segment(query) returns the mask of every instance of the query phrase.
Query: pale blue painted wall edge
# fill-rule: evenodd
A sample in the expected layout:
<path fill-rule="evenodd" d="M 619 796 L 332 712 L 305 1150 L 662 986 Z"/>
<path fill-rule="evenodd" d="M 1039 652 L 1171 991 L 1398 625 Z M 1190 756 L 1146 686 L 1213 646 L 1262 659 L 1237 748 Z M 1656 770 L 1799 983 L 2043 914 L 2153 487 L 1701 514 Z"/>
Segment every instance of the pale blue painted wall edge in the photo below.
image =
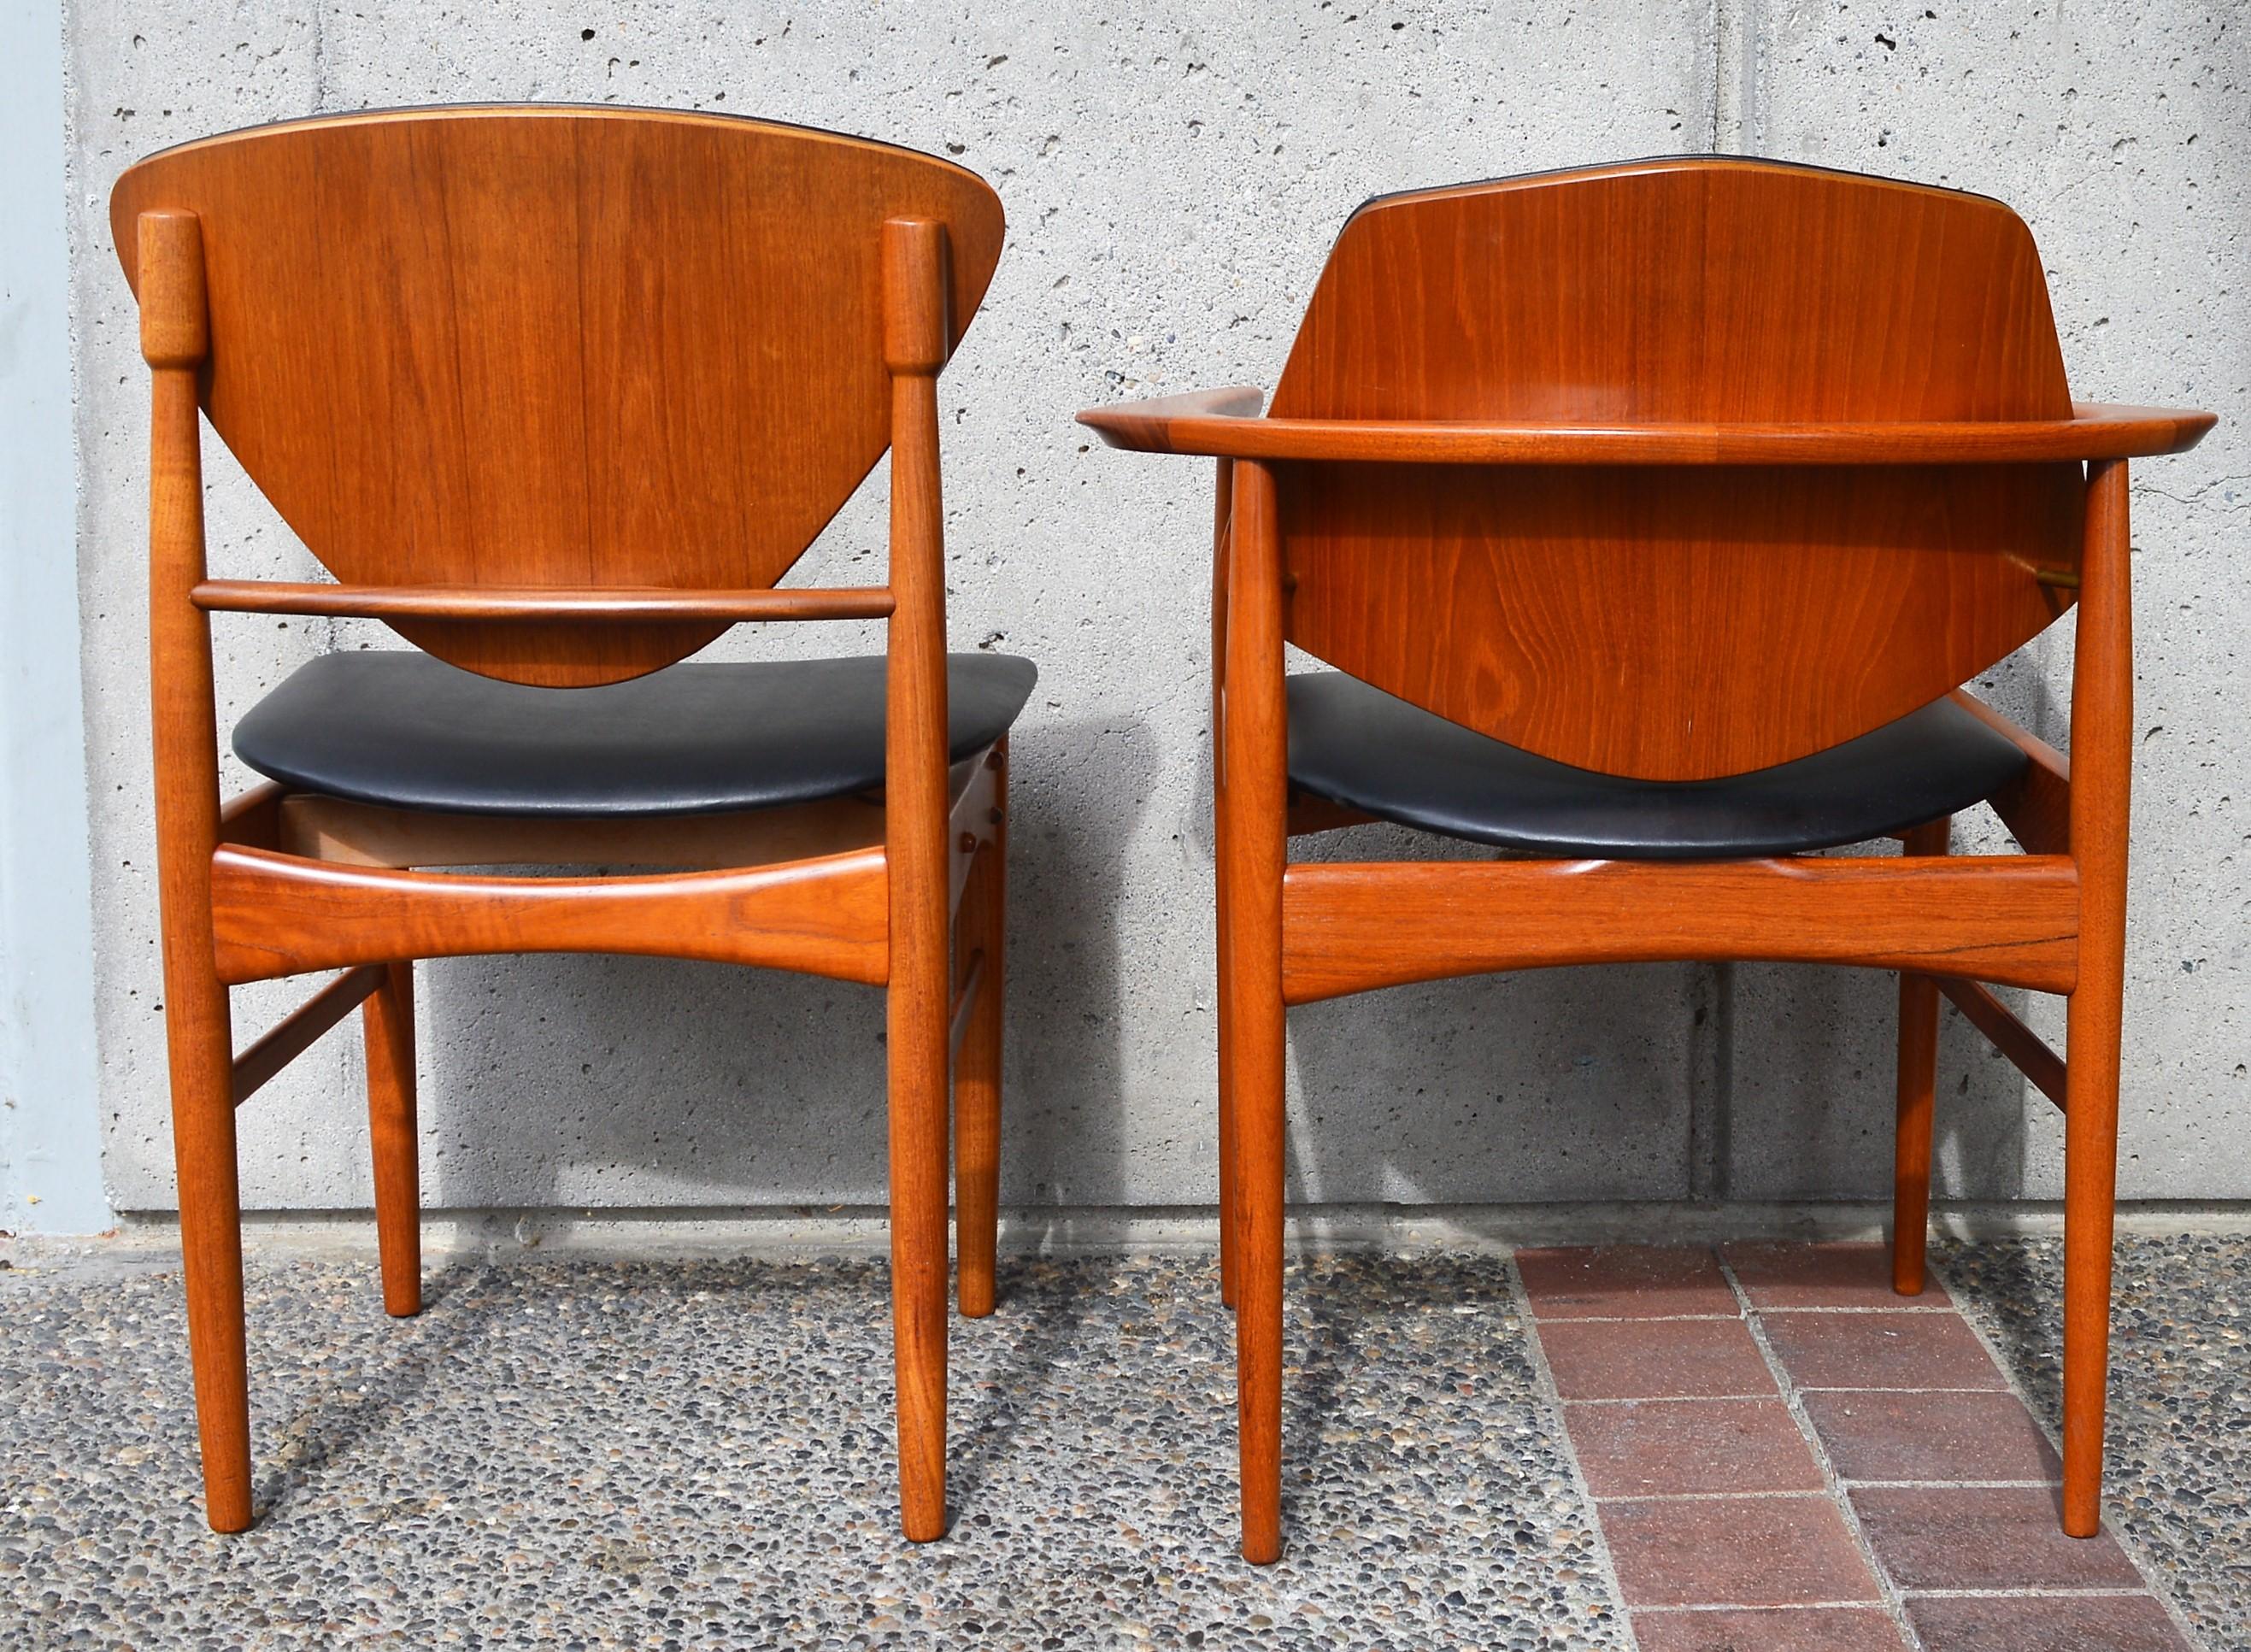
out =
<path fill-rule="evenodd" d="M 66 219 L 63 26 L 59 0 L 0 0 L 0 1230 L 53 1234 L 99 1232 L 113 1222 L 100 1171 L 94 1014 L 90 876 L 81 700 Z"/>

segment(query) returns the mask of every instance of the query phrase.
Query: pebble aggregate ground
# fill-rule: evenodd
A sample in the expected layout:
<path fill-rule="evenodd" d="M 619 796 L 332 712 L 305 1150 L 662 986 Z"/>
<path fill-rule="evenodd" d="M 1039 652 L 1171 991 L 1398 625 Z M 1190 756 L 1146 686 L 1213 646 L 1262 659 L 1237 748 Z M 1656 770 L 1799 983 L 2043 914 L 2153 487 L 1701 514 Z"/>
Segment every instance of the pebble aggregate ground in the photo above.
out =
<path fill-rule="evenodd" d="M 606 1261 L 558 1255 L 433 1261 L 419 1320 L 384 1318 L 371 1263 L 253 1253 L 250 1312 L 260 1526 L 230 1539 L 201 1525 L 177 1269 L 17 1260 L 0 1288 L 0 1644 L 40 1648 L 300 1646 L 1092 1649 L 1146 1647 L 1627 1649 L 1623 1614 L 1524 1334 L 1510 1267 L 1492 1253 L 1341 1254 L 1292 1269 L 1285 1559 L 1256 1570 L 1234 1558 L 1231 1337 L 1209 1257 L 1107 1256 L 1006 1263 L 1000 1315 L 953 1328 L 952 1534 L 923 1549 L 899 1543 L 893 1524 L 887 1277 L 876 1261 Z M 2251 1517 L 2246 1515 L 2248 1239 L 2135 1238 L 2121 1242 L 2112 1510 L 2214 1652 L 2251 1649 Z M 2038 1403 L 2053 1407 L 2058 1246 L 2035 1239 L 1946 1248 L 1936 1259 Z"/>

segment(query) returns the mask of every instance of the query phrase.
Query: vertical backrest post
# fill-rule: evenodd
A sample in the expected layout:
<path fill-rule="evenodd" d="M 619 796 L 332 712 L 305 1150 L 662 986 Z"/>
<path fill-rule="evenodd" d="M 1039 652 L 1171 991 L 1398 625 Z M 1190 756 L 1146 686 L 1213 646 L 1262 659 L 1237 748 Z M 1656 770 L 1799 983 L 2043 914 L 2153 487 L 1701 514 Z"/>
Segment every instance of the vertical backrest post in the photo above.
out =
<path fill-rule="evenodd" d="M 209 947 L 207 867 L 218 830 L 218 741 L 209 620 L 189 594 L 206 572 L 197 378 L 209 347 L 201 221 L 193 212 L 151 211 L 137 219 L 142 350 L 152 373 L 149 544 L 152 725 L 160 864 L 168 945 Z"/>
<path fill-rule="evenodd" d="M 920 856 L 936 855 L 930 867 L 938 921 L 943 926 L 947 881 L 942 837 L 945 813 L 946 703 L 943 524 L 935 379 L 946 357 L 946 233 L 941 222 L 915 219 L 889 220 L 883 225 L 883 344 L 891 387 L 891 476 L 890 579 L 895 606 L 888 633 L 887 735 L 887 804 L 895 843 L 903 832 L 914 838 L 911 877 L 893 850 L 894 889 L 921 876 Z"/>
<path fill-rule="evenodd" d="M 945 1461 L 922 1454 L 944 1433 L 928 1420 L 943 1415 L 946 1345 L 948 1038 L 952 976 L 947 788 L 948 753 L 943 527 L 935 378 L 946 357 L 947 238 L 945 224 L 926 218 L 888 219 L 881 227 L 882 331 L 890 387 L 890 584 L 895 607 L 888 622 L 885 823 L 890 930 L 887 1005 L 893 1281 L 899 1439 L 910 1534 L 933 1537 L 943 1526 Z"/>
<path fill-rule="evenodd" d="M 1229 852 L 1236 864 L 1231 899 L 1271 899 L 1278 941 L 1281 879 L 1285 839 L 1287 729 L 1282 553 L 1278 480 L 1274 469 L 1262 462 L 1242 460 L 1233 467 L 1227 559 L 1227 609 L 1218 781 L 1227 798 Z"/>
<path fill-rule="evenodd" d="M 2123 899 L 2132 744 L 2133 691 L 2128 464 L 2123 460 L 2094 462 L 2088 469 L 2070 729 L 2072 851 L 2081 865 L 2082 901 L 2097 898 L 2087 885 L 2115 882 Z"/>

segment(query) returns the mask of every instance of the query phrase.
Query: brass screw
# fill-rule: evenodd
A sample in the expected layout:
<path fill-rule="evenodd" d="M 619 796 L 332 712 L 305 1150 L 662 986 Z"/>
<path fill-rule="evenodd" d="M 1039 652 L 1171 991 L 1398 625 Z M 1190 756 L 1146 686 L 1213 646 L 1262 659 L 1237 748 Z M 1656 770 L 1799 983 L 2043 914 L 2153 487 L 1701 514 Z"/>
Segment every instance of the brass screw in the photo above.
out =
<path fill-rule="evenodd" d="M 963 853 L 973 852 L 977 847 L 979 840 L 973 832 L 964 832 L 959 838 L 959 847 Z"/>

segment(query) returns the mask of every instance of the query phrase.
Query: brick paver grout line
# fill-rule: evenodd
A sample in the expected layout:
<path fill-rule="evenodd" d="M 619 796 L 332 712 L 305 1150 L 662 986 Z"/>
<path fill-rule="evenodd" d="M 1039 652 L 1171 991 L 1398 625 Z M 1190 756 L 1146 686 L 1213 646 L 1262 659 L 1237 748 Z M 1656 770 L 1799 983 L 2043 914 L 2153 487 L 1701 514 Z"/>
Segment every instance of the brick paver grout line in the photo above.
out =
<path fill-rule="evenodd" d="M 1867 1565 L 1880 1597 L 1880 1604 L 1896 1627 L 1906 1646 L 1922 1650 L 1925 1644 L 1907 1616 L 1904 1596 L 1879 1562 L 1829 1453 L 1804 1410 L 1800 1391 L 1767 1336 L 1761 1309 L 1756 1308 L 1723 1250 L 1714 1246 L 1714 1253 L 1723 1274 L 1742 1303 L 1746 1326 L 1777 1382 L 1783 1401 L 1815 1460 L 1824 1482 L 1825 1492 L 1839 1510 L 1853 1541 Z"/>
<path fill-rule="evenodd" d="M 1566 1406 L 1547 1359 L 1537 1320 L 1512 1247 L 1505 1267 L 1513 1301 L 1524 1331 L 1537 1390 L 1552 1415 L 1569 1474 L 1588 1514 L 1595 1562 L 1614 1600 L 1626 1652 L 1639 1652 L 1638 1639 L 1612 1556 L 1600 1507 L 1584 1475 L 1569 1426 Z"/>
<path fill-rule="evenodd" d="M 2005 1588 L 1916 1588 L 1910 1593 L 1915 1599 L 1964 1599 L 1974 1600 L 2024 1598 L 2074 1600 L 2134 1599 L 2157 1593 L 2151 1588 L 2099 1587 L 2070 1587 L 2054 1585 Z"/>
<path fill-rule="evenodd" d="M 1721 1602 L 1680 1603 L 1647 1607 L 1637 1609 L 1643 1615 L 1663 1615 L 1680 1614 L 1781 1614 L 1833 1611 L 1870 1612 L 1882 1610 L 1881 1603 L 1862 1599 L 1839 1599 L 1749 1605 Z"/>
<path fill-rule="evenodd" d="M 2106 1476 L 2102 1528 L 2118 1544 L 2134 1567 L 2145 1592 L 2154 1599 L 2189 1646 L 2197 1652 L 2209 1652 L 2210 1644 L 2196 1629 L 2170 1591 L 2158 1586 L 2161 1571 L 2150 1563 L 2139 1542 L 2123 1529 L 2109 1506 L 2115 1493 Z M 1963 1319 L 1998 1370 L 2008 1392 L 2013 1394 L 2061 1455 L 2060 1419 L 2050 1419 L 2044 1406 L 2037 1405 L 1978 1317 L 1962 1306 L 1962 1293 L 1935 1261 L 1929 1268 L 1953 1297 Z M 2106 1421 L 2114 1413 L 2106 1392 Z M 1951 1592 L 1918 1591 L 1933 1594 Z"/>
<path fill-rule="evenodd" d="M 1910 1388 L 1834 1387 L 1817 1385 L 1799 1385 L 1794 1392 L 1807 1394 L 1861 1394 L 1886 1396 L 1906 1394 L 1952 1394 L 1989 1396 L 2005 1392 L 1991 1386 L 1975 1387 L 1955 1385 Z M 1708 1401 L 1742 1401 L 1773 1400 L 1779 1396 L 1771 1392 L 1585 1398 L 1565 1402 L 1576 1406 L 1632 1406 L 1686 1400 Z M 1587 1322 L 1567 1321 L 1563 1324 Z"/>
<path fill-rule="evenodd" d="M 1548 1322 L 1557 1325 L 1673 1322 L 1734 1322 L 1745 1316 L 1741 1309 L 1735 1314 L 1709 1313 L 1591 1315 L 1558 1314 L 1549 1316 Z M 1751 1313 L 1846 1316 L 1893 1314 L 1941 1315 L 1957 1312 L 1952 1305 L 1908 1302 L 1897 1308 L 1883 1306 L 1844 1306 L 1839 1305 L 1750 1308 Z"/>

